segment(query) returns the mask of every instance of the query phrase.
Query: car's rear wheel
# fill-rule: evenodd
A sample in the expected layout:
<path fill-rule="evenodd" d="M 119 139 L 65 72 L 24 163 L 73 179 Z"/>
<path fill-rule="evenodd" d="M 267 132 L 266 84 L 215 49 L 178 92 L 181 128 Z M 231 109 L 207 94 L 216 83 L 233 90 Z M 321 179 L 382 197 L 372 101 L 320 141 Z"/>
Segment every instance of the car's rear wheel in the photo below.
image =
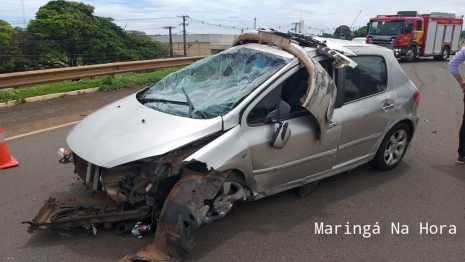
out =
<path fill-rule="evenodd" d="M 371 162 L 374 167 L 380 170 L 385 171 L 390 170 L 394 168 L 400 163 L 404 156 L 406 152 L 410 142 L 410 130 L 409 126 L 405 123 L 400 123 L 395 126 L 387 133 L 380 146 L 375 157 Z"/>
<path fill-rule="evenodd" d="M 211 206 L 207 213 L 203 219 L 203 224 L 209 224 L 216 220 L 224 217 L 231 212 L 234 206 L 235 202 L 245 199 L 245 190 L 244 186 L 245 182 L 243 176 L 237 172 L 232 171 L 230 175 L 226 180 L 221 186 L 216 196 L 209 205 Z"/>

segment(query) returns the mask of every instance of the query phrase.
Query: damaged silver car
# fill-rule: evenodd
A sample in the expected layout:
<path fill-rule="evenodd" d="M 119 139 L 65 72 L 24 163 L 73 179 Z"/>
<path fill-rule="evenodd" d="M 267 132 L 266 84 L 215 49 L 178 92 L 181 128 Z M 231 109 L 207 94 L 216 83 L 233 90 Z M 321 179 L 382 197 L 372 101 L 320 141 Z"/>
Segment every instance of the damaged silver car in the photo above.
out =
<path fill-rule="evenodd" d="M 404 72 L 390 50 L 376 46 L 269 30 L 260 30 L 239 35 L 231 48 L 221 53 L 205 58 L 166 77 L 157 83 L 101 109 L 84 119 L 69 132 L 67 141 L 70 151 L 61 149 L 62 163 L 74 163 L 74 172 L 92 192 L 91 198 L 48 199 L 33 221 L 27 221 L 30 233 L 36 230 L 54 230 L 73 233 L 92 231 L 100 227 L 115 227 L 118 232 L 127 231 L 126 221 L 146 221 L 155 231 L 154 241 L 147 247 L 121 260 L 128 261 L 180 261 L 186 258 L 200 226 L 210 223 L 227 215 L 237 201 L 252 201 L 287 190 L 295 188 L 300 196 L 306 195 L 319 180 L 354 168 L 368 162 L 380 170 L 390 170 L 400 163 L 409 146 L 419 120 L 417 112 L 420 97 L 417 89 Z"/>

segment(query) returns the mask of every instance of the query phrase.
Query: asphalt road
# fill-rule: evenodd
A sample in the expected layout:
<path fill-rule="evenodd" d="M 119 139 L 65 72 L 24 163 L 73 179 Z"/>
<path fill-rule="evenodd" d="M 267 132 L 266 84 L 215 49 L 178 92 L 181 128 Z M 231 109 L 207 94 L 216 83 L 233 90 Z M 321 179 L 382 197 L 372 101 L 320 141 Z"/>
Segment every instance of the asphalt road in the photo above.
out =
<path fill-rule="evenodd" d="M 420 112 L 421 122 L 410 148 L 401 164 L 393 171 L 379 172 L 366 165 L 323 181 L 311 194 L 301 199 L 292 191 L 286 192 L 254 202 L 240 203 L 234 214 L 222 220 L 201 228 L 188 261 L 465 261 L 465 165 L 455 164 L 459 128 L 463 112 L 463 95 L 447 69 L 447 62 L 439 62 L 423 58 L 420 62 L 401 64 L 421 92 Z M 44 232 L 26 233 L 26 225 L 21 225 L 21 221 L 32 219 L 49 195 L 58 197 L 75 196 L 88 196 L 83 186 L 72 176 L 72 165 L 62 165 L 58 163 L 57 149 L 65 144 L 65 137 L 70 126 L 7 141 L 10 150 L 20 163 L 19 167 L 0 171 L 0 216 L 2 235 L 0 239 L 0 261 L 114 261 L 145 246 L 151 238 L 138 239 L 129 235 L 117 235 L 111 230 L 100 231 L 95 235 L 71 237 Z M 8 137 L 81 119 L 85 115 L 111 101 L 138 90 L 134 89 L 73 97 L 21 105 L 9 108 L 0 108 L 0 123 Z M 327 225 L 371 225 L 369 232 L 373 232 L 373 225 L 380 225 L 379 234 L 366 235 L 346 234 L 341 230 L 336 234 L 315 234 L 315 223 L 323 223 Z M 420 223 L 431 225 L 445 225 L 442 234 L 420 234 Z M 406 225 L 409 234 L 396 234 L 391 232 L 391 222 Z M 455 226 L 455 235 L 450 233 Z"/>

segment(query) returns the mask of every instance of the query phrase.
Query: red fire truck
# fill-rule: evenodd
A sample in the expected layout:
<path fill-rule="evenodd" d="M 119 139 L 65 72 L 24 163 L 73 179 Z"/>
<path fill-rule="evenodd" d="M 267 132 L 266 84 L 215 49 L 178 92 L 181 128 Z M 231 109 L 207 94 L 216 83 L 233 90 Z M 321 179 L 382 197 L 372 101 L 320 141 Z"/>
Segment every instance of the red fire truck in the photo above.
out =
<path fill-rule="evenodd" d="M 417 57 L 422 57 L 433 56 L 435 60 L 446 60 L 450 54 L 455 54 L 459 49 L 459 42 L 463 24 L 463 16 L 457 18 L 455 14 L 449 13 L 433 12 L 430 14 L 420 14 L 416 11 L 400 11 L 395 15 L 379 15 L 370 19 L 368 25 L 366 42 L 369 43 L 386 47 L 392 49 L 396 57 L 409 62 L 415 61 Z"/>

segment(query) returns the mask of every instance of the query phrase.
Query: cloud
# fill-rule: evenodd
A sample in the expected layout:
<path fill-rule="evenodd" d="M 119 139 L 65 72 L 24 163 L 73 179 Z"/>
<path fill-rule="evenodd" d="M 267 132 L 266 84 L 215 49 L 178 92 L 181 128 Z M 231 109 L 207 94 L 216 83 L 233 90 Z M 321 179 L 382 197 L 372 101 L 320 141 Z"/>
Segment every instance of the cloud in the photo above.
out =
<path fill-rule="evenodd" d="M 375 3 L 367 0 L 335 1 L 315 0 L 311 1 L 305 0 L 286 1 L 282 0 L 255 1 L 245 0 L 169 0 L 141 0 L 137 1 L 125 0 L 83 0 L 82 2 L 95 6 L 95 15 L 108 17 L 112 17 L 118 25 L 129 30 L 136 30 L 143 31 L 149 34 L 167 34 L 167 30 L 161 27 L 168 26 L 175 26 L 174 33 L 182 33 L 182 28 L 180 15 L 187 15 L 196 20 L 190 20 L 186 30 L 189 34 L 202 33 L 215 33 L 236 34 L 240 33 L 240 29 L 248 30 L 253 29 L 255 17 L 257 27 L 271 27 L 286 31 L 292 29 L 292 23 L 304 20 L 307 33 L 318 33 L 320 28 L 331 34 L 337 26 L 344 25 L 359 27 L 366 25 L 370 18 L 379 14 L 394 14 L 400 10 L 416 10 L 421 13 L 440 12 L 448 12 L 460 15 L 465 14 L 465 7 L 462 0 L 451 0 L 445 5 L 441 1 L 431 0 L 423 0 L 419 10 L 417 3 L 400 0 L 393 0 Z M 2 2 L 0 6 L 0 17 L 15 26 L 23 26 L 22 7 L 20 1 Z M 46 4 L 48 0 L 24 0 L 26 20 L 33 19 L 39 7 Z M 221 25 L 221 27 L 207 24 Z M 207 23 L 202 23 L 197 21 L 203 21 Z M 360 15 L 356 18 L 360 11 Z"/>

